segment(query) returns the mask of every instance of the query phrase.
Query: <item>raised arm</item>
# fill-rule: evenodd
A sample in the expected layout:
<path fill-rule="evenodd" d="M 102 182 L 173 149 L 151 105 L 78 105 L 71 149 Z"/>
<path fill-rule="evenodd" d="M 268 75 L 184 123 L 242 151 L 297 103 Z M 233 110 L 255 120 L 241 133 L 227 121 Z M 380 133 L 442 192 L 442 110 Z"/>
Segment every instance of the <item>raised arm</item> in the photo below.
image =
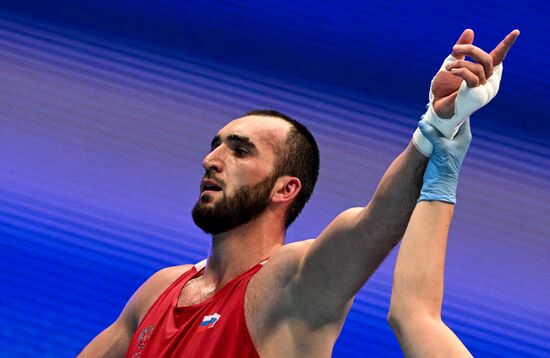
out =
<path fill-rule="evenodd" d="M 444 357 L 466 357 L 471 355 L 456 336 L 441 320 L 441 310 L 443 295 L 444 269 L 447 238 L 456 200 L 456 190 L 459 171 L 471 139 L 469 119 L 462 126 L 456 137 L 451 140 L 444 137 L 434 128 L 422 122 L 420 127 L 424 136 L 433 144 L 433 153 L 426 170 L 421 194 L 406 231 L 399 252 L 395 268 L 390 309 L 388 320 L 406 356 L 413 357 L 439 356 Z M 447 188 L 445 192 L 437 190 L 443 180 Z"/>
<path fill-rule="evenodd" d="M 422 201 L 417 204 L 400 247 L 394 273 L 390 310 L 388 320 L 406 357 L 467 357 L 471 356 L 466 348 L 453 332 L 441 321 L 441 310 L 443 295 L 444 269 L 446 248 L 448 232 L 454 209 L 454 204 L 438 201 Z"/>
<path fill-rule="evenodd" d="M 396 158 L 386 171 L 381 180 L 372 199 L 366 207 L 349 209 L 340 214 L 307 249 L 298 266 L 298 272 L 291 291 L 292 305 L 307 318 L 321 321 L 334 319 L 335 313 L 344 313 L 348 303 L 402 237 L 419 194 L 425 168 L 428 160 L 410 143 L 403 153 Z"/>
<path fill-rule="evenodd" d="M 349 209 L 338 216 L 305 250 L 291 285 L 290 296 L 292 304 L 303 317 L 318 323 L 328 322 L 345 314 L 351 300 L 403 235 L 411 214 L 415 206 L 428 156 L 432 153 L 432 143 L 418 132 L 413 138 L 413 142 L 390 166 L 381 180 L 371 201 L 366 207 Z M 492 97 L 488 96 L 472 105 L 469 101 L 486 91 L 495 96 L 498 83 L 494 78 L 490 82 L 494 64 L 498 66 L 520 32 L 516 30 L 508 35 L 490 55 L 473 45 L 473 31 L 466 30 L 453 48 L 454 63 L 445 63 L 432 81 L 429 111 L 424 117 L 431 120 L 433 125 L 446 136 L 452 137 L 475 110 L 487 103 Z M 443 179 L 430 189 L 435 193 L 450 196 L 454 195 L 453 184 Z M 476 62 L 464 61 L 465 56 L 472 57 Z M 447 81 L 449 75 L 458 80 Z M 472 80 L 471 76 L 477 76 L 477 81 Z"/>
<path fill-rule="evenodd" d="M 471 357 L 470 353 L 460 340 L 444 323 L 441 318 L 441 311 L 443 295 L 445 255 L 449 228 L 454 210 L 456 184 L 460 168 L 471 139 L 469 120 L 467 118 L 455 138 L 449 139 L 441 134 L 455 134 L 437 130 L 423 122 L 415 135 L 422 133 L 423 140 L 433 152 L 426 171 L 419 201 L 415 208 L 403 239 L 395 266 L 390 309 L 388 320 L 406 357 Z M 450 61 L 446 60 L 444 67 L 465 81 L 466 86 L 474 89 L 461 96 L 471 99 L 482 98 L 485 93 L 490 100 L 498 88 L 498 84 L 491 75 L 493 71 L 483 70 L 472 63 L 466 63 L 453 57 Z M 519 34 L 516 29 L 506 37 L 489 56 L 471 44 L 462 44 L 453 48 L 458 57 L 466 47 L 470 49 L 472 57 L 489 58 L 494 65 L 498 66 Z M 444 116 L 462 120 L 460 109 L 456 108 Z M 435 107 L 453 97 L 444 98 L 440 91 L 440 96 L 434 100 Z M 461 38 L 466 38 L 466 42 L 473 40 L 473 34 L 465 31 Z M 502 71 L 501 65 L 495 71 Z M 445 186 L 444 192 L 438 189 Z"/>

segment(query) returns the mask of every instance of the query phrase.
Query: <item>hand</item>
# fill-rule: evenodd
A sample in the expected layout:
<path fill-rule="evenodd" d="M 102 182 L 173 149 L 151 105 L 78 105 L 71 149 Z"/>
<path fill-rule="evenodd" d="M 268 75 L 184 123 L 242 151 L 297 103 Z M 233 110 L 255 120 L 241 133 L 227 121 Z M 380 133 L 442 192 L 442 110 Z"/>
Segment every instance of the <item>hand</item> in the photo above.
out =
<path fill-rule="evenodd" d="M 456 204 L 456 192 L 459 172 L 472 138 L 469 119 L 467 119 L 460 128 L 457 134 L 453 139 L 449 139 L 444 136 L 434 127 L 424 121 L 419 121 L 419 128 L 423 135 L 430 141 L 433 146 L 433 151 L 424 175 L 424 181 L 418 201 L 426 200 L 431 201 L 436 200 Z"/>
<path fill-rule="evenodd" d="M 453 48 L 452 54 L 447 57 L 433 80 L 430 88 L 428 110 L 423 116 L 423 120 L 436 128 L 447 138 L 454 138 L 461 124 L 477 110 L 487 104 L 495 96 L 498 91 L 502 74 L 502 61 L 519 35 L 519 31 L 515 30 L 508 34 L 490 54 L 473 45 L 474 32 L 468 28 L 462 34 Z M 423 135 L 418 128 L 413 135 L 413 142 L 418 150 L 428 158 L 432 152 L 432 144 Z M 465 61 L 466 55 L 477 62 Z"/>
<path fill-rule="evenodd" d="M 452 117 L 455 113 L 455 102 L 463 81 L 469 89 L 481 86 L 483 90 L 471 94 L 476 97 L 483 97 L 474 102 L 481 104 L 475 106 L 472 112 L 480 108 L 496 95 L 500 80 L 500 72 L 498 79 L 489 85 L 486 84 L 493 74 L 496 67 L 500 65 L 520 33 L 517 29 L 508 34 L 490 54 L 473 45 L 474 33 L 471 29 L 467 29 L 462 34 L 453 48 L 452 54 L 445 60 L 444 64 L 432 81 L 431 92 L 433 96 L 432 102 L 435 114 L 441 118 L 447 119 Z M 472 58 L 475 62 L 465 61 L 466 56 Z M 482 100 L 489 97 L 487 101 Z"/>

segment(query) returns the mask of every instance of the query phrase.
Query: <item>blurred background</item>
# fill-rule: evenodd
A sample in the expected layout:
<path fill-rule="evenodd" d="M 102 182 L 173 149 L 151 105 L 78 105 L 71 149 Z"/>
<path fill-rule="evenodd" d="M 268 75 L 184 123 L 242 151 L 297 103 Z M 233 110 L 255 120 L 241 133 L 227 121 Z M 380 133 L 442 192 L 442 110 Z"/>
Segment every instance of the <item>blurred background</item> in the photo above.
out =
<path fill-rule="evenodd" d="M 130 296 L 144 280 L 162 267 L 199 261 L 206 256 L 210 239 L 193 225 L 190 212 L 198 197 L 203 158 L 215 133 L 227 122 L 254 108 L 277 109 L 305 123 L 315 135 L 321 148 L 321 177 L 311 201 L 288 233 L 288 242 L 315 237 L 342 209 L 366 204 L 385 169 L 407 144 L 425 107 L 430 81 L 463 29 L 472 28 L 476 32 L 475 44 L 489 51 L 513 28 L 523 32 L 506 59 L 500 94 L 472 118 L 474 139 L 461 174 L 457 207 L 449 241 L 443 318 L 476 357 L 550 357 L 550 118 L 548 114 L 550 6 L 546 1 L 413 2 L 409 1 L 167 1 L 90 0 L 26 1 L 1 0 L 0 9 L 0 303 L 0 357 L 72 357 L 116 318 Z M 396 249 L 358 295 L 333 353 L 333 357 L 398 357 L 402 355 L 386 321 Z"/>

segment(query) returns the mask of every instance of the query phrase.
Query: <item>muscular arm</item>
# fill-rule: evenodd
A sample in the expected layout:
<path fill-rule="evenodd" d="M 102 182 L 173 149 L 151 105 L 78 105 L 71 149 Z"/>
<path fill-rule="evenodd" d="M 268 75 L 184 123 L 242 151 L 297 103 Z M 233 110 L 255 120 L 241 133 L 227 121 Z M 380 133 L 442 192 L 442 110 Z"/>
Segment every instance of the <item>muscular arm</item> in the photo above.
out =
<path fill-rule="evenodd" d="M 344 311 L 348 303 L 402 237 L 419 194 L 427 159 L 415 149 L 414 145 L 410 144 L 393 162 L 383 176 L 370 203 L 364 208 L 349 209 L 338 216 L 307 249 L 299 266 L 299 271 L 293 286 L 292 294 L 294 307 L 314 320 L 330 320 Z"/>
<path fill-rule="evenodd" d="M 395 267 L 390 309 L 388 320 L 395 334 L 406 357 L 431 357 L 435 356 L 448 357 L 471 357 L 470 353 L 452 331 L 441 321 L 441 310 L 443 295 L 444 269 L 446 248 L 448 232 L 454 209 L 454 205 L 438 201 L 421 201 L 415 208 L 401 245 Z"/>
<path fill-rule="evenodd" d="M 352 298 L 359 290 L 392 248 L 402 237 L 417 199 L 427 161 L 426 157 L 409 144 L 405 151 L 395 159 L 382 178 L 370 203 L 364 208 L 349 209 L 338 216 L 305 251 L 299 260 L 298 268 L 290 288 L 291 304 L 311 323 L 327 323 L 343 316 Z M 499 65 L 519 34 L 517 30 L 512 31 L 490 54 L 473 45 L 473 31 L 465 30 L 453 48 L 454 63 L 444 66 L 434 77 L 430 91 L 434 96 L 430 101 L 430 111 L 442 118 L 452 117 L 447 120 L 433 120 L 430 140 L 424 137 L 426 128 L 419 131 L 432 148 L 436 136 L 446 135 L 438 139 L 438 165 L 445 167 L 446 163 L 453 164 L 447 170 L 457 170 L 460 166 L 457 155 L 448 155 L 450 149 L 462 152 L 462 160 L 470 139 L 468 118 L 477 109 L 486 104 L 491 97 L 481 95 L 490 90 L 493 97 L 500 78 L 492 77 L 493 65 Z M 439 176 L 436 169 L 429 178 L 433 185 L 425 186 L 427 199 L 442 198 L 453 202 L 456 188 L 456 179 L 448 181 L 449 176 Z M 449 142 L 456 132 L 460 134 L 459 127 L 464 129 L 467 123 L 468 129 L 460 141 Z M 462 61 L 467 56 L 477 62 Z M 421 146 L 415 137 L 415 145 L 422 150 Z M 465 81 L 467 89 L 459 91 Z M 482 97 L 486 101 L 474 101 Z M 428 155 L 433 151 L 422 151 Z"/>

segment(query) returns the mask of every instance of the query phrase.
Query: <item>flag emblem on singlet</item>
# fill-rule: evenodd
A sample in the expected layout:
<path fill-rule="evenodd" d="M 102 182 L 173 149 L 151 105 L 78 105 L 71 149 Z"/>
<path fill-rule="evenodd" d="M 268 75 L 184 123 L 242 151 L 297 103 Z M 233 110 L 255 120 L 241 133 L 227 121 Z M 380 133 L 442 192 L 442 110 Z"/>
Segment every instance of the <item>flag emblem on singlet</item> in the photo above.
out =
<path fill-rule="evenodd" d="M 199 326 L 198 331 L 203 331 L 207 329 L 213 328 L 217 321 L 220 319 L 221 315 L 216 313 L 213 313 L 215 314 L 205 316 Z"/>

